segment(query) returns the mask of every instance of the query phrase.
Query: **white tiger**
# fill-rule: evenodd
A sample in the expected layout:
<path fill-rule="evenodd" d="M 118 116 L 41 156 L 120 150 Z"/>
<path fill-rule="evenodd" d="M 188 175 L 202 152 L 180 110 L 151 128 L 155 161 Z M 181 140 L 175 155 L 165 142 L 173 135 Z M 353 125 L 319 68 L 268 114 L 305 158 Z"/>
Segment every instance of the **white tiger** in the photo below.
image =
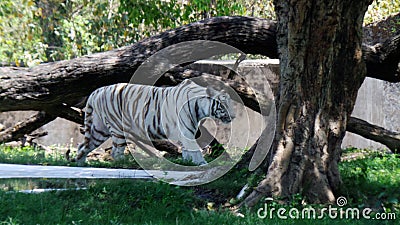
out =
<path fill-rule="evenodd" d="M 190 160 L 198 165 L 207 164 L 196 142 L 195 137 L 200 121 L 207 117 L 220 120 L 224 123 L 230 123 L 235 117 L 235 111 L 230 96 L 224 91 L 217 91 L 210 87 L 205 88 L 189 80 L 186 80 L 174 87 L 159 87 L 131 84 L 119 84 L 103 87 L 96 90 L 89 96 L 86 107 L 85 122 L 85 138 L 83 143 L 79 145 L 77 156 L 70 161 L 85 162 L 87 154 L 111 137 L 113 143 L 112 152 L 113 158 L 123 154 L 126 144 L 126 133 L 140 140 L 158 140 L 167 139 L 180 142 L 182 146 L 182 155 L 184 160 Z"/>

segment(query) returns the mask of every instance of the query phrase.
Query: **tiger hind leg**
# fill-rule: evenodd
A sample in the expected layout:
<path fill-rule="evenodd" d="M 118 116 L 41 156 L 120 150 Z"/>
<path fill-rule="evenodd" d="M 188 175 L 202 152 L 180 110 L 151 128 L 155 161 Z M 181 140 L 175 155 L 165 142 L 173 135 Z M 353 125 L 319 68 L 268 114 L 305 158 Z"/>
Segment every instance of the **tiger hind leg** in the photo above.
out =
<path fill-rule="evenodd" d="M 118 161 L 124 159 L 124 154 L 126 146 L 126 144 L 119 145 L 114 143 L 113 141 L 113 143 L 111 155 L 115 161 Z"/>
<path fill-rule="evenodd" d="M 72 160 L 70 161 L 75 162 L 77 162 L 78 166 L 83 166 L 86 160 L 86 158 L 87 154 L 93 150 L 95 148 L 91 149 L 87 143 L 86 139 L 85 137 L 85 142 L 80 144 L 78 148 L 78 152 L 76 157 Z"/>
<path fill-rule="evenodd" d="M 77 162 L 79 166 L 82 166 L 86 160 L 87 155 L 96 148 L 106 141 L 110 136 L 107 128 L 96 114 L 92 112 L 93 110 L 88 106 L 85 119 L 85 135 L 84 142 L 79 145 L 77 155 L 72 161 Z"/>
<path fill-rule="evenodd" d="M 112 150 L 111 154 L 113 158 L 115 161 L 122 160 L 124 157 L 124 152 L 127 145 L 126 143 L 125 136 L 123 135 L 119 135 L 112 133 L 111 140 L 112 138 Z"/>

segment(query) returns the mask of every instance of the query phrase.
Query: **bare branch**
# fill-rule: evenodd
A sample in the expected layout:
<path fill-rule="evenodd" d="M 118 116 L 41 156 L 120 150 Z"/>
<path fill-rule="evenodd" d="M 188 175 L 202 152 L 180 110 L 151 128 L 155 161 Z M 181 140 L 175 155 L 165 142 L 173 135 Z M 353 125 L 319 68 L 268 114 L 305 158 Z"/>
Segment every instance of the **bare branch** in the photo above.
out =
<path fill-rule="evenodd" d="M 394 153 L 399 153 L 400 151 L 400 133 L 398 133 L 384 129 L 384 128 L 371 124 L 363 120 L 357 118 L 351 117 L 348 122 L 347 127 L 347 131 L 360 135 L 368 139 L 381 143 L 385 145 Z"/>
<path fill-rule="evenodd" d="M 0 132 L 0 143 L 1 143 L 18 140 L 18 139 L 23 137 L 26 134 L 30 134 L 30 133 L 51 121 L 55 119 L 56 117 L 50 115 L 42 111 L 35 114 L 23 121 L 16 124 L 12 127 L 4 130 L 5 131 Z"/>

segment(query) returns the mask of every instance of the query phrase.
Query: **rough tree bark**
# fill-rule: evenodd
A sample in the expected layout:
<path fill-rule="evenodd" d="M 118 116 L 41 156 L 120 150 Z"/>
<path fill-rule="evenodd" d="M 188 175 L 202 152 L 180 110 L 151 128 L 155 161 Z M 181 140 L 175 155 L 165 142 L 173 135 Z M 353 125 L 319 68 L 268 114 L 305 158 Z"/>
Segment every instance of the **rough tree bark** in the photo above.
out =
<path fill-rule="evenodd" d="M 335 202 L 335 194 L 341 182 L 338 167 L 341 149 L 341 145 L 345 132 L 347 123 L 354 106 L 358 90 L 367 74 L 362 52 L 362 28 L 363 16 L 372 0 L 348 1 L 343 0 L 327 1 L 314 1 L 304 0 L 294 1 L 274 0 L 276 13 L 278 18 L 277 35 L 280 57 L 281 78 L 278 105 L 277 131 L 273 148 L 273 156 L 266 173 L 266 177 L 244 202 L 252 207 L 264 195 L 287 197 L 296 193 L 301 193 L 308 202 L 317 203 Z"/>

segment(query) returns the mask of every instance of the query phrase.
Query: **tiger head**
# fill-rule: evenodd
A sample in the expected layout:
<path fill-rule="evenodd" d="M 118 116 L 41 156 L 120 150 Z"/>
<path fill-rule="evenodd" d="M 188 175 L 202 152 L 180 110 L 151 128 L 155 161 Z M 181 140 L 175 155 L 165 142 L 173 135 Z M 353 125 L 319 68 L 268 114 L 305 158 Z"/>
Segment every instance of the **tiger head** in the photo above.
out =
<path fill-rule="evenodd" d="M 210 117 L 212 118 L 221 120 L 224 123 L 230 123 L 236 116 L 235 109 L 232 100 L 230 96 L 226 91 L 222 90 L 223 91 L 218 91 L 214 89 L 211 87 L 207 87 L 207 93 L 211 100 L 210 109 Z"/>

